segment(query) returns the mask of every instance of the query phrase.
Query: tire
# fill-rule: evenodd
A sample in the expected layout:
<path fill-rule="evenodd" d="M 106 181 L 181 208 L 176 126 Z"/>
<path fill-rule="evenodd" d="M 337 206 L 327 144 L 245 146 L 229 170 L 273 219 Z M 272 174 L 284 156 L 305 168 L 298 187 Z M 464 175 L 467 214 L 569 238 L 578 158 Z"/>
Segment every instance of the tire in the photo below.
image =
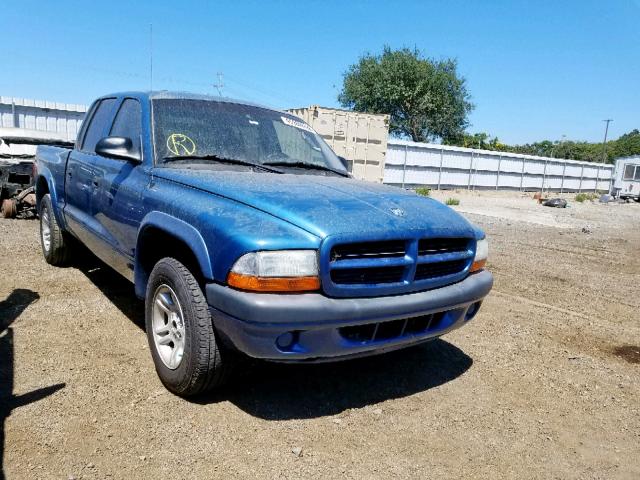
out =
<path fill-rule="evenodd" d="M 2 201 L 1 207 L 2 217 L 9 219 L 17 217 L 17 207 L 15 199 L 6 199 Z"/>
<path fill-rule="evenodd" d="M 45 260 L 50 264 L 56 266 L 62 266 L 68 263 L 70 255 L 70 251 L 67 239 L 63 231 L 60 227 L 54 215 L 50 195 L 46 193 L 41 201 L 39 214 L 40 218 L 40 235 L 42 250 Z"/>
<path fill-rule="evenodd" d="M 180 396 L 187 397 L 197 395 L 224 385 L 230 375 L 232 360 L 228 351 L 223 351 L 215 333 L 207 301 L 197 280 L 183 264 L 172 258 L 163 258 L 156 264 L 151 273 L 147 287 L 145 302 L 145 325 L 150 349 L 158 376 L 167 389 Z"/>

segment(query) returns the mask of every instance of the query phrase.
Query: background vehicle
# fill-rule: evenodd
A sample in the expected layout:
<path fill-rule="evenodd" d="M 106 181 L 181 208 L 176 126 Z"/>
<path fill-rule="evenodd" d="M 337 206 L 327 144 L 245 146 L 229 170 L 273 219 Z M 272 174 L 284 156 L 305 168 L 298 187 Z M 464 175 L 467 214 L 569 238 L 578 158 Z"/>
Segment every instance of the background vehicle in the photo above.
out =
<path fill-rule="evenodd" d="M 234 362 L 231 352 L 237 350 L 253 357 L 279 361 L 325 361 L 383 352 L 431 339 L 463 325 L 476 314 L 494 279 L 486 269 L 487 243 L 483 233 L 447 206 L 400 189 L 353 180 L 331 148 L 305 123 L 295 116 L 251 104 L 211 97 L 163 92 L 149 94 L 132 92 L 104 96 L 92 104 L 73 150 L 55 147 L 38 147 L 36 187 L 43 253 L 49 264 L 67 263 L 72 253 L 69 243 L 77 239 L 109 265 L 135 284 L 136 295 L 145 299 L 146 330 L 158 376 L 169 389 L 181 395 L 193 395 L 222 384 Z"/>
<path fill-rule="evenodd" d="M 640 202 L 640 156 L 632 156 L 617 159 L 613 175 L 614 179 L 611 193 L 618 198 L 627 200 L 631 199 Z"/>

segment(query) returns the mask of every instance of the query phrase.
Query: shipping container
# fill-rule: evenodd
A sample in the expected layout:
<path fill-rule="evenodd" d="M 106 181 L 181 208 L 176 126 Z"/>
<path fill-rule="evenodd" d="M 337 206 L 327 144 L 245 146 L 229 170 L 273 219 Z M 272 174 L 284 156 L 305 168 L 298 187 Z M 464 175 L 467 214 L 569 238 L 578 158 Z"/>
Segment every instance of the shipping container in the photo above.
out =
<path fill-rule="evenodd" d="M 376 182 L 383 182 L 385 159 L 389 126 L 389 115 L 370 114 L 338 109 L 328 108 L 313 105 L 305 108 L 294 108 L 287 111 L 301 118 L 306 122 L 329 144 L 336 154 L 343 157 L 348 161 L 349 169 L 355 178 Z"/>

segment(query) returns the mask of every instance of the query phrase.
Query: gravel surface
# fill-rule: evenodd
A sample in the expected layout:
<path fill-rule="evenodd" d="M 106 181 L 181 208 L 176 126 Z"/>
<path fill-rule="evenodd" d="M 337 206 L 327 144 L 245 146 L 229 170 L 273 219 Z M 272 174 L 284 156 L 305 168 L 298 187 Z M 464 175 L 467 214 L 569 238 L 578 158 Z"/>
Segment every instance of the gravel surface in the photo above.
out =
<path fill-rule="evenodd" d="M 369 359 L 313 366 L 291 366 L 257 363 L 224 392 L 188 402 L 166 392 L 155 375 L 143 329 L 143 309 L 127 282 L 91 257 L 74 268 L 53 268 L 41 259 L 37 221 L 0 219 L 0 431 L 4 432 L 3 468 L 7 479 L 310 478 L 599 478 L 640 478 L 640 204 L 574 204 L 566 209 L 548 209 L 516 193 L 433 192 L 435 198 L 460 198 L 459 210 L 487 231 L 491 244 L 489 268 L 495 273 L 495 287 L 478 316 L 468 326 L 425 345 Z"/>

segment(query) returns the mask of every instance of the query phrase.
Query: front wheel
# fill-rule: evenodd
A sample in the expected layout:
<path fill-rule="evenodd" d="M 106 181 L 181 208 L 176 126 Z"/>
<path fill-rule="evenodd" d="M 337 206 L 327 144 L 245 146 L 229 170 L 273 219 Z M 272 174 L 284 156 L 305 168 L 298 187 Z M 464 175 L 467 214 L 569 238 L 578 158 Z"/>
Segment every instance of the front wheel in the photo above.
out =
<path fill-rule="evenodd" d="M 229 352 L 223 352 L 215 334 L 208 305 L 201 288 L 194 276 L 183 264 L 172 258 L 164 258 L 157 263 L 151 273 L 147 287 L 145 306 L 146 331 L 150 348 L 157 373 L 163 384 L 171 391 L 181 396 L 192 396 L 222 386 L 226 381 L 230 371 L 230 363 Z"/>

